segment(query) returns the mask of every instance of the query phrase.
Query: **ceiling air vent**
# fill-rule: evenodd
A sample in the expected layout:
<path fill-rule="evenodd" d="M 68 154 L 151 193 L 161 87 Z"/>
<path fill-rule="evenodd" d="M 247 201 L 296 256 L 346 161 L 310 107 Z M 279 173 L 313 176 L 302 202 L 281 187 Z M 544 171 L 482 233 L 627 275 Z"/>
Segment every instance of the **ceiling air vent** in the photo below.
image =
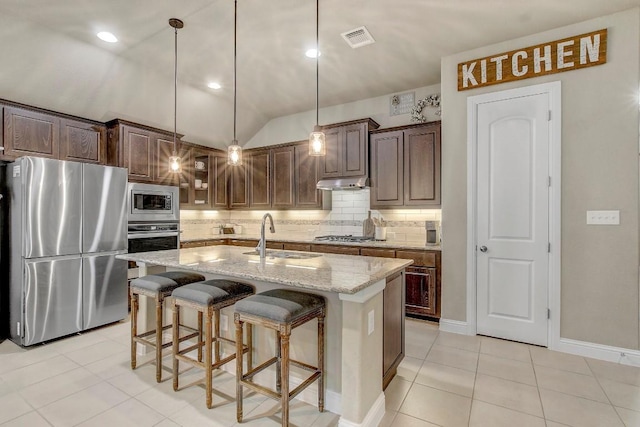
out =
<path fill-rule="evenodd" d="M 375 41 L 369 32 L 366 28 L 364 26 L 351 30 L 341 34 L 349 46 L 355 49 L 369 44 L 375 43 Z"/>

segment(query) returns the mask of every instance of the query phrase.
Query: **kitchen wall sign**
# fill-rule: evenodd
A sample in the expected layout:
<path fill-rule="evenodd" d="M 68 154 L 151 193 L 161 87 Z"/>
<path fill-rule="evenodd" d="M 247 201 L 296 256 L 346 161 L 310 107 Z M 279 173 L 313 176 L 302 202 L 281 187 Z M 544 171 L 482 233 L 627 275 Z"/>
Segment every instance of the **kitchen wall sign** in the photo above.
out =
<path fill-rule="evenodd" d="M 607 35 L 607 28 L 596 31 L 521 49 L 464 62 L 458 64 L 458 90 L 460 91 L 519 80 L 578 69 L 599 65 L 606 63 Z"/>

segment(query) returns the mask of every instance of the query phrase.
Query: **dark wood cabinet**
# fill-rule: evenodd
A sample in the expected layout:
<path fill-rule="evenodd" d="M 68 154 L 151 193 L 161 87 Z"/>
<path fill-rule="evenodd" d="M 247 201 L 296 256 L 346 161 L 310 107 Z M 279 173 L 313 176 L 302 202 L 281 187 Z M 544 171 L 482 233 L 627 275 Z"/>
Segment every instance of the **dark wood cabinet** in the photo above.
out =
<path fill-rule="evenodd" d="M 370 119 L 364 119 L 355 121 L 329 125 L 323 127 L 325 137 L 327 152 L 320 162 L 320 175 L 321 179 L 343 177 L 368 176 L 368 159 L 369 131 L 380 127 L 376 122 Z"/>
<path fill-rule="evenodd" d="M 328 253 L 347 255 L 360 255 L 360 248 L 356 247 L 337 245 L 313 244 L 311 246 L 311 252 Z"/>
<path fill-rule="evenodd" d="M 272 175 L 271 179 L 272 189 L 272 207 L 275 209 L 293 209 L 296 205 L 294 187 L 296 174 L 294 174 L 295 164 L 295 150 L 294 146 L 287 146 L 271 150 L 272 166 Z"/>
<path fill-rule="evenodd" d="M 250 200 L 249 207 L 253 209 L 270 209 L 271 203 L 270 166 L 270 150 L 257 150 L 246 157 L 250 166 L 250 175 L 249 196 Z"/>
<path fill-rule="evenodd" d="M 413 259 L 413 264 L 406 269 L 406 313 L 423 317 L 439 318 L 441 309 L 439 301 L 439 296 L 441 291 L 440 274 L 440 252 L 429 251 L 396 250 L 396 258 Z"/>
<path fill-rule="evenodd" d="M 307 252 L 311 250 L 311 246 L 310 244 L 300 243 L 284 242 L 283 245 L 283 249 L 285 250 L 300 251 L 307 251 Z"/>
<path fill-rule="evenodd" d="M 294 146 L 295 161 L 294 165 L 295 183 L 295 187 L 294 191 L 295 197 L 295 209 L 328 209 L 330 206 L 330 202 L 324 200 L 324 196 L 323 191 L 316 188 L 316 184 L 320 180 L 319 169 L 319 157 L 309 155 L 308 143 L 305 140 L 305 143 Z M 329 200 L 331 195 L 328 195 Z"/>
<path fill-rule="evenodd" d="M 440 121 L 427 124 L 393 129 L 389 130 L 372 132 L 370 136 L 371 154 L 371 208 L 382 208 L 403 206 L 415 208 L 420 207 L 429 207 L 436 208 L 440 206 L 441 154 Z"/>
<path fill-rule="evenodd" d="M 168 156 L 173 152 L 173 134 L 171 133 L 125 121 L 117 119 L 107 123 L 108 135 L 107 154 L 109 164 L 127 168 L 129 182 L 138 182 L 177 185 L 179 179 L 175 177 L 175 172 L 169 172 L 168 165 Z"/>
<path fill-rule="evenodd" d="M 228 208 L 228 192 L 227 188 L 229 179 L 228 178 L 228 167 L 226 154 L 221 152 L 217 152 L 211 155 L 211 173 L 214 180 L 214 184 L 212 190 L 212 204 L 214 208 Z"/>
<path fill-rule="evenodd" d="M 245 209 L 249 207 L 249 167 L 246 162 L 242 165 L 238 166 L 229 166 L 230 187 L 229 196 L 230 194 L 229 207 L 232 208 L 236 208 Z"/>
<path fill-rule="evenodd" d="M 398 274 L 386 279 L 386 286 L 383 292 L 383 365 L 382 369 L 383 377 L 383 390 L 386 388 L 397 372 L 397 368 L 404 358 L 405 336 L 404 331 L 405 303 L 404 299 L 403 278 L 403 274 Z"/>
<path fill-rule="evenodd" d="M 61 119 L 60 132 L 59 158 L 62 160 L 81 161 L 79 162 L 102 164 L 106 163 L 106 126 L 99 124 L 94 124 L 75 120 L 65 119 Z"/>
<path fill-rule="evenodd" d="M 15 158 L 22 156 L 35 156 L 55 159 L 59 158 L 60 118 L 52 115 L 15 107 L 5 106 L 3 110 L 3 130 L 4 156 Z"/>

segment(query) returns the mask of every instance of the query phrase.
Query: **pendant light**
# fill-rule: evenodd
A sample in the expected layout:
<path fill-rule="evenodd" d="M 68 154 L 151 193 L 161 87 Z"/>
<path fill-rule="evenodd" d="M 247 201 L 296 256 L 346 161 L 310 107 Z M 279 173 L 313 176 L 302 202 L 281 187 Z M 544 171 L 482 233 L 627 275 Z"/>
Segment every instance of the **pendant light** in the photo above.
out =
<path fill-rule="evenodd" d="M 326 155 L 326 150 L 325 135 L 322 131 L 319 125 L 319 58 L 320 54 L 319 45 L 319 0 L 316 0 L 316 124 L 313 131 L 310 135 L 309 140 L 309 156 L 322 156 Z"/>
<path fill-rule="evenodd" d="M 181 159 L 178 155 L 177 126 L 177 48 L 177 37 L 178 30 L 184 27 L 183 21 L 172 17 L 169 21 L 169 25 L 174 29 L 175 34 L 174 41 L 175 39 L 174 48 L 174 125 L 173 146 L 173 150 L 172 154 L 169 158 L 169 165 L 170 171 L 177 173 L 181 172 Z"/>
<path fill-rule="evenodd" d="M 228 148 L 228 155 L 227 164 L 235 166 L 239 166 L 243 164 L 242 153 L 242 149 L 238 143 L 236 136 L 236 127 L 237 105 L 237 86 L 236 82 L 237 66 L 237 0 L 234 0 L 234 52 L 233 75 L 233 85 L 234 91 L 233 98 L 234 102 L 233 107 L 233 139 L 230 146 Z"/>

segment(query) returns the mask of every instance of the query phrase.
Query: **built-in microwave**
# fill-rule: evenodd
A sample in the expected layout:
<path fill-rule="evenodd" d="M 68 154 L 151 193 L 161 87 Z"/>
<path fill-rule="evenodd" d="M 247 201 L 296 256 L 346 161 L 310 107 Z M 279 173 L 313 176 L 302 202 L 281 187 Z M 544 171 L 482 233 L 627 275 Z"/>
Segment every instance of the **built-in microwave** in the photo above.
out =
<path fill-rule="evenodd" d="M 149 184 L 128 183 L 128 199 L 129 209 L 128 218 L 129 222 L 170 221 L 179 221 L 179 192 L 178 187 Z"/>

